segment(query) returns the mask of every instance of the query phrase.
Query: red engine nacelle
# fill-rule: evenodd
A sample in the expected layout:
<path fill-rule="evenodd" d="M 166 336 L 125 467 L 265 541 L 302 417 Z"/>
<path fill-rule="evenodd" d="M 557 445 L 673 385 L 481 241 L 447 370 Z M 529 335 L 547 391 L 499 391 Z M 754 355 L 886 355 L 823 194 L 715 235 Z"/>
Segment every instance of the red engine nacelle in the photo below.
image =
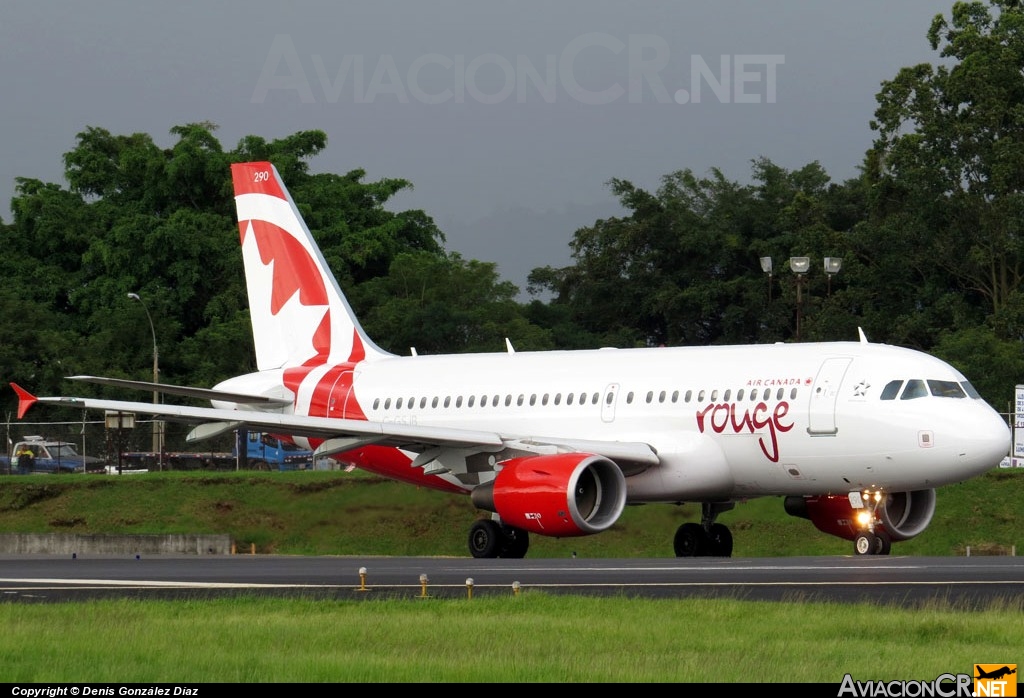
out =
<path fill-rule="evenodd" d="M 934 514 L 936 497 L 934 488 L 916 491 L 885 493 L 875 509 L 875 529 L 882 528 L 892 541 L 903 541 L 917 536 L 927 528 Z M 809 520 L 822 532 L 852 541 L 865 528 L 857 523 L 857 514 L 864 509 L 854 509 L 847 495 L 822 495 L 805 497 L 795 496 L 786 497 L 784 505 L 787 513 Z"/>
<path fill-rule="evenodd" d="M 550 537 L 567 537 L 589 535 L 606 530 L 616 521 L 624 509 L 626 497 L 625 477 L 615 463 L 602 456 L 582 453 L 529 456 L 506 461 L 492 482 L 475 488 L 471 498 L 478 508 L 498 513 L 504 524 Z"/>

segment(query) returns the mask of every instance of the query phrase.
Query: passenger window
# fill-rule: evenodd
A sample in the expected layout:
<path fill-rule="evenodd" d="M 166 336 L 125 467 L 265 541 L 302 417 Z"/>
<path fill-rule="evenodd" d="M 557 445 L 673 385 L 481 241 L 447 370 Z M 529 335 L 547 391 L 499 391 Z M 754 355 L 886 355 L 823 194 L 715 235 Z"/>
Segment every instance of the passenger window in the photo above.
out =
<path fill-rule="evenodd" d="M 892 380 L 883 389 L 880 396 L 880 400 L 894 400 L 903 384 L 903 380 Z"/>
<path fill-rule="evenodd" d="M 497 407 L 499 404 L 499 395 L 495 394 L 492 398 L 492 407 Z"/>
<path fill-rule="evenodd" d="M 703 390 L 699 391 L 698 396 L 697 398 L 698 402 L 704 402 L 705 398 L 705 392 L 706 391 Z"/>
<path fill-rule="evenodd" d="M 647 395 L 646 396 L 646 403 L 650 404 L 653 400 L 653 391 L 648 391 Z"/>
<path fill-rule="evenodd" d="M 509 393 L 505 398 L 505 406 L 507 407 L 511 405 L 511 396 Z"/>
<path fill-rule="evenodd" d="M 711 391 L 710 400 L 712 402 L 716 402 L 718 398 L 718 393 L 717 389 Z"/>
<path fill-rule="evenodd" d="M 659 403 L 665 403 L 666 393 L 665 391 L 660 391 L 659 396 L 659 400 L 658 398 Z"/>
<path fill-rule="evenodd" d="M 928 386 L 933 396 L 939 397 L 964 398 L 965 394 L 963 390 L 959 384 L 953 381 L 928 380 Z"/>
<path fill-rule="evenodd" d="M 471 409 L 474 405 L 475 401 L 475 397 L 474 395 L 470 395 L 467 402 L 467 407 Z"/>
<path fill-rule="evenodd" d="M 537 398 L 536 394 L 531 394 L 529 401 L 529 405 L 532 406 L 536 405 Z"/>
<path fill-rule="evenodd" d="M 568 405 L 572 405 L 573 403 L 574 395 L 573 393 L 569 393 L 566 398 L 566 404 Z"/>
<path fill-rule="evenodd" d="M 435 395 L 432 399 L 431 403 L 431 407 L 436 409 L 438 405 L 439 401 L 439 398 Z"/>
<path fill-rule="evenodd" d="M 545 406 L 548 404 L 549 398 L 549 394 L 544 394 L 541 400 L 541 404 Z"/>
<path fill-rule="evenodd" d="M 554 403 L 556 406 L 561 404 L 561 394 L 557 392 L 554 398 Z"/>
<path fill-rule="evenodd" d="M 390 409 L 391 402 L 391 398 L 387 398 L 385 401 L 384 405 L 384 409 L 386 410 Z"/>
<path fill-rule="evenodd" d="M 599 401 L 599 393 L 595 392 L 592 397 L 591 404 L 597 405 Z M 608 404 L 611 404 L 613 396 L 609 394 Z"/>
<path fill-rule="evenodd" d="M 797 387 L 793 387 L 790 392 L 790 399 L 794 401 L 797 397 Z"/>
<path fill-rule="evenodd" d="M 742 401 L 745 393 L 744 389 L 739 389 L 737 393 L 737 399 L 736 397 L 737 402 Z"/>
<path fill-rule="evenodd" d="M 913 379 L 908 381 L 900 397 L 901 400 L 905 400 L 914 399 L 927 396 L 927 390 L 924 381 L 919 379 Z"/>
<path fill-rule="evenodd" d="M 522 406 L 525 400 L 525 396 L 524 394 L 520 394 L 517 399 L 517 406 Z"/>
<path fill-rule="evenodd" d="M 784 388 L 779 387 L 776 394 L 776 399 L 781 401 L 784 397 Z"/>
<path fill-rule="evenodd" d="M 678 401 L 679 396 L 679 392 L 680 391 L 676 390 L 672 392 L 671 401 L 673 403 L 677 403 Z"/>
<path fill-rule="evenodd" d="M 373 409 L 376 410 L 379 408 L 380 402 L 380 398 L 376 398 L 373 403 Z"/>
<path fill-rule="evenodd" d="M 420 409 L 424 409 L 426 406 L 427 402 L 427 398 L 425 397 L 421 397 L 420 402 Z"/>
<path fill-rule="evenodd" d="M 723 401 L 727 401 L 726 402 L 730 400 L 731 393 L 731 389 L 727 389 L 724 394 L 723 399 Z"/>
<path fill-rule="evenodd" d="M 687 390 L 684 397 L 684 401 L 688 404 L 691 400 L 692 396 L 692 390 Z"/>
<path fill-rule="evenodd" d="M 451 397 L 449 396 L 445 396 L 443 404 L 444 408 L 448 408 L 449 407 L 451 402 Z"/>
<path fill-rule="evenodd" d="M 626 402 L 628 404 L 632 404 L 634 395 L 632 391 L 631 391 L 627 393 Z M 610 404 L 610 399 L 608 400 L 609 404 Z M 610 393 L 609 396 L 610 398 Z"/>
<path fill-rule="evenodd" d="M 403 405 L 403 398 L 399 397 L 396 401 L 396 405 L 395 406 L 396 410 L 401 409 Z"/>

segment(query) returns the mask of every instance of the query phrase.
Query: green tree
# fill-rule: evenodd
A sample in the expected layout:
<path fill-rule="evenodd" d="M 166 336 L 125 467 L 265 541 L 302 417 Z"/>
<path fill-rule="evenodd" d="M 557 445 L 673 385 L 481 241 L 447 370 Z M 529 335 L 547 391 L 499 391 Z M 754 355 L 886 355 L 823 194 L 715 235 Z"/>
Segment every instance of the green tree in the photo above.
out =
<path fill-rule="evenodd" d="M 883 83 L 872 127 L 879 133 L 866 162 L 872 186 L 872 206 L 879 235 L 903 237 L 905 266 L 914 269 L 922 306 L 958 308 L 951 320 L 965 327 L 979 323 L 986 315 L 1000 312 L 1020 286 L 1024 269 L 1021 244 L 1024 221 L 1024 27 L 1024 13 L 1016 1 L 954 2 L 950 16 L 936 15 L 926 36 L 944 62 L 938 65 L 922 64 L 902 69 L 893 80 Z"/>
<path fill-rule="evenodd" d="M 0 228 L 6 254 L 0 265 L 6 280 L 0 299 L 0 318 L 11 330 L 0 354 L 2 374 L 40 393 L 60 393 L 62 377 L 80 373 L 150 379 L 152 338 L 145 310 L 150 311 L 159 348 L 162 381 L 206 385 L 255 368 L 229 164 L 264 159 L 274 162 L 343 283 L 366 282 L 388 272 L 392 261 L 404 253 L 416 252 L 444 259 L 442 233 L 423 211 L 389 211 L 385 206 L 411 183 L 397 178 L 364 183 L 365 172 L 309 175 L 307 161 L 326 147 L 326 134 L 312 130 L 269 141 L 254 135 L 243 138 L 234 152 L 225 150 L 214 135 L 215 125 L 195 122 L 170 129 L 176 140 L 170 148 L 159 148 L 148 134 L 116 135 L 94 126 L 79 133 L 75 147 L 64 156 L 67 188 L 30 179 L 17 179 L 13 222 Z M 128 298 L 128 292 L 140 294 L 146 308 Z"/>
<path fill-rule="evenodd" d="M 509 339 L 516 350 L 540 350 L 554 347 L 549 333 L 530 323 L 515 299 L 518 289 L 510 282 L 500 281 L 495 264 L 463 259 L 457 252 L 442 256 L 420 251 L 400 253 L 393 261 L 388 274 L 366 282 L 356 288 L 352 301 L 366 330 L 382 347 L 399 354 L 408 354 L 412 349 L 421 354 L 439 354 L 506 350 L 505 339 Z"/>

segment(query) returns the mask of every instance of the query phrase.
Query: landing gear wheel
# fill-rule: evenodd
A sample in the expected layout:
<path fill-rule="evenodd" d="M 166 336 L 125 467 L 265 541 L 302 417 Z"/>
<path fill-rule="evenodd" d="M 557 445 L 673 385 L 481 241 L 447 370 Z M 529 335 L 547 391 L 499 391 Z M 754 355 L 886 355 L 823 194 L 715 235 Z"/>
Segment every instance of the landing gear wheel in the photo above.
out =
<path fill-rule="evenodd" d="M 877 541 L 875 550 L 873 554 L 880 555 L 888 555 L 890 554 L 892 542 L 890 536 L 884 532 L 880 532 L 876 534 Z"/>
<path fill-rule="evenodd" d="M 872 533 L 868 532 L 862 532 L 857 535 L 854 541 L 854 548 L 855 554 L 859 556 L 876 554 L 876 552 L 879 548 L 879 544 L 878 537 Z"/>
<path fill-rule="evenodd" d="M 520 559 L 525 557 L 529 546 L 529 535 L 528 531 L 511 526 L 502 526 L 503 543 L 498 557 L 505 558 Z"/>
<path fill-rule="evenodd" d="M 720 557 L 731 557 L 733 545 L 733 540 L 731 532 L 728 527 L 720 523 L 713 523 L 707 535 L 709 546 L 708 555 Z"/>
<path fill-rule="evenodd" d="M 674 550 L 677 557 L 699 557 L 707 554 L 709 543 L 707 535 L 700 524 L 689 522 L 681 525 L 677 530 L 674 540 Z"/>
<path fill-rule="evenodd" d="M 474 558 L 494 558 L 498 557 L 505 540 L 501 527 L 497 522 L 488 519 L 476 521 L 471 527 L 468 540 L 470 552 Z"/>

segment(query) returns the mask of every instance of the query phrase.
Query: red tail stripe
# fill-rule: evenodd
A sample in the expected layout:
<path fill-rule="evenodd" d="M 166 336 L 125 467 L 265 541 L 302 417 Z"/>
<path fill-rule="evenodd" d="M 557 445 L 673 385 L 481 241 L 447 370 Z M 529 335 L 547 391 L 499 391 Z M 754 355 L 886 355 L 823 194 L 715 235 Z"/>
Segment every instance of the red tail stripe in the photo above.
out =
<path fill-rule="evenodd" d="M 270 162 L 256 162 L 254 163 L 239 163 L 231 165 L 235 197 L 244 194 L 258 193 L 267 194 L 282 199 L 287 200 L 272 166 Z"/>

